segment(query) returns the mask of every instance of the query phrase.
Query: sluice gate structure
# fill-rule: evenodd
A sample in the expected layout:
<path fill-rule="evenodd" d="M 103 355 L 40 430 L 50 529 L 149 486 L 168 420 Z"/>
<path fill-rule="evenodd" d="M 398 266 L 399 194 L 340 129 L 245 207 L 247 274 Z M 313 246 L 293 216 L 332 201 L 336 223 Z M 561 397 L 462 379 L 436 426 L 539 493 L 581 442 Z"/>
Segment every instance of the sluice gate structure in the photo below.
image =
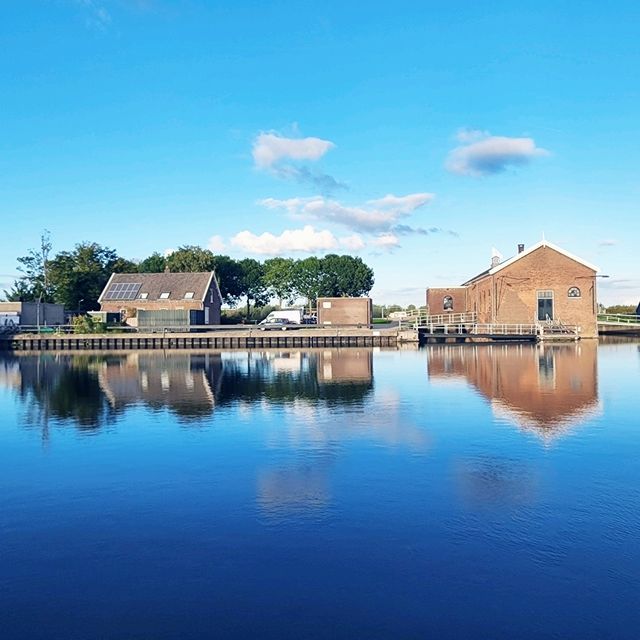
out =
<path fill-rule="evenodd" d="M 419 343 L 445 342 L 449 341 L 454 342 L 490 341 L 501 342 L 536 342 L 544 340 L 578 340 L 580 336 L 579 328 L 571 325 L 566 325 L 558 321 L 526 324 L 520 323 L 480 323 L 477 318 L 477 314 L 473 312 L 461 313 L 451 313 L 431 315 L 419 311 L 408 314 L 400 323 L 403 329 L 416 331 Z"/>

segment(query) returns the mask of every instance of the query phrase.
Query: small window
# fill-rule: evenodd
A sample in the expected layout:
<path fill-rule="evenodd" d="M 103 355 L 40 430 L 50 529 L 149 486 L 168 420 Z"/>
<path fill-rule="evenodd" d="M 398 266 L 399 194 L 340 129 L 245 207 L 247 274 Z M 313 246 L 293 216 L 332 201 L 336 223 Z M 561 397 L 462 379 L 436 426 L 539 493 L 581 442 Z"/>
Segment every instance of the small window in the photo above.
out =
<path fill-rule="evenodd" d="M 140 293 L 139 298 L 144 300 L 148 298 L 148 293 L 146 292 L 142 292 L 144 293 Z"/>
<path fill-rule="evenodd" d="M 453 300 L 452 296 L 445 296 L 443 300 L 443 309 L 446 310 L 453 310 Z"/>
<path fill-rule="evenodd" d="M 575 287 L 570 287 L 568 290 L 568 297 L 571 298 L 580 298 L 581 296 L 581 292 L 579 288 L 574 286 Z"/>
<path fill-rule="evenodd" d="M 159 297 L 161 299 L 168 299 L 170 296 L 170 292 L 162 292 Z"/>
<path fill-rule="evenodd" d="M 184 296 L 185 299 L 193 299 L 194 297 L 194 292 L 190 291 L 192 292 L 186 292 Z"/>

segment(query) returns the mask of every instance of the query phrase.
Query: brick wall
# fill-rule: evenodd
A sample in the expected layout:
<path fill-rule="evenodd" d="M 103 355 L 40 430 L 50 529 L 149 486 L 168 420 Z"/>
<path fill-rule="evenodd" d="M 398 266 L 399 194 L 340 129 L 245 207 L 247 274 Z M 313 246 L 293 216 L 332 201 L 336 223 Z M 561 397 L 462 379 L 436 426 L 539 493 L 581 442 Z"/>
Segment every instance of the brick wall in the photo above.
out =
<path fill-rule="evenodd" d="M 427 289 L 426 298 L 427 312 L 432 315 L 437 315 L 445 313 L 463 313 L 467 310 L 466 305 L 466 287 L 445 287 L 441 288 L 431 288 Z M 451 297 L 453 304 L 452 309 L 444 309 L 444 301 L 446 297 Z"/>
<path fill-rule="evenodd" d="M 538 321 L 538 291 L 553 291 L 553 320 L 561 320 L 564 324 L 580 326 L 582 337 L 597 337 L 596 305 L 595 300 L 595 271 L 548 247 L 541 247 L 485 280 L 493 290 L 494 302 L 494 321 L 509 323 L 530 323 Z M 572 286 L 580 289 L 580 297 L 569 297 L 568 292 Z"/>
<path fill-rule="evenodd" d="M 372 303 L 370 298 L 318 298 L 317 303 L 317 307 L 318 325 L 361 325 L 366 326 L 371 323 L 372 311 Z"/>

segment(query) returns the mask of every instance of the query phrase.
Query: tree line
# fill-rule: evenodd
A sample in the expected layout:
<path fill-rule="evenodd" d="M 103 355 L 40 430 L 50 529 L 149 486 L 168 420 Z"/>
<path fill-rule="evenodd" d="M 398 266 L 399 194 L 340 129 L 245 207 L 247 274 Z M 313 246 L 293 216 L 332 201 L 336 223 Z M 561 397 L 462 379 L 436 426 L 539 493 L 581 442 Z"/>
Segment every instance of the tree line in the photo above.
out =
<path fill-rule="evenodd" d="M 247 314 L 251 306 L 260 307 L 275 299 L 282 305 L 303 298 L 312 307 L 318 297 L 364 296 L 368 294 L 374 283 L 374 272 L 357 256 L 330 254 L 320 258 L 313 256 L 302 259 L 276 257 L 262 261 L 249 258 L 237 260 L 197 246 L 186 245 L 166 256 L 156 252 L 138 262 L 119 256 L 116 251 L 94 242 L 77 243 L 72 251 L 62 251 L 50 257 L 52 245 L 49 233 L 45 232 L 41 238 L 40 246 L 17 259 L 20 276 L 9 291 L 5 291 L 5 298 L 10 301 L 36 301 L 62 303 L 66 309 L 83 312 L 100 308 L 97 300 L 112 273 L 142 273 L 215 271 L 224 303 L 234 308 L 242 300 L 246 300 Z"/>

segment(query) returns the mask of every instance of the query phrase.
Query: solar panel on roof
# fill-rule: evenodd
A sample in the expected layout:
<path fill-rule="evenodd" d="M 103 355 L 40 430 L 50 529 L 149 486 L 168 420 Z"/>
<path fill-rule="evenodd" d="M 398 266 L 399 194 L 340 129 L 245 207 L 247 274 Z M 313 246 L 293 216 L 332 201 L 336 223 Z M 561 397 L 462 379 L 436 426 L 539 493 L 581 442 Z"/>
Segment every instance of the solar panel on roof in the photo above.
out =
<path fill-rule="evenodd" d="M 142 285 L 141 283 L 114 283 L 109 288 L 105 294 L 104 299 L 107 300 L 131 300 L 135 299 Z"/>

